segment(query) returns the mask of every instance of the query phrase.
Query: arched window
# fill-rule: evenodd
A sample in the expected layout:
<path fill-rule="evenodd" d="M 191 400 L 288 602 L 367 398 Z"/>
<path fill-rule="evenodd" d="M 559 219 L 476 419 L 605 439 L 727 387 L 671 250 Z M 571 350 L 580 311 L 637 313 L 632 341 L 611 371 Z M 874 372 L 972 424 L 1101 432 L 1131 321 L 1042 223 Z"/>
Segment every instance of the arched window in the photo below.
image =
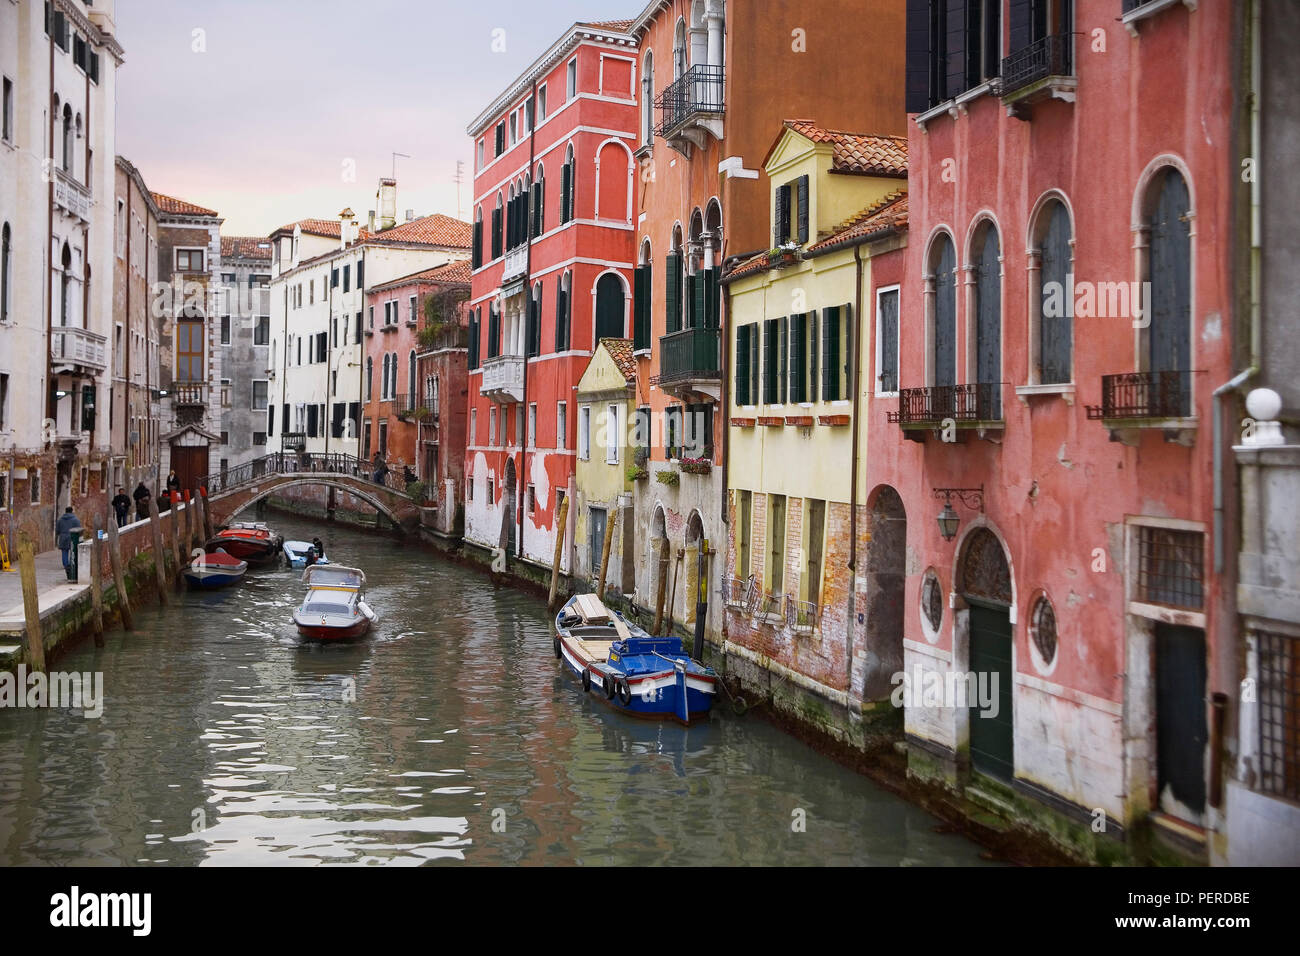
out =
<path fill-rule="evenodd" d="M 411 409 L 415 407 L 417 396 L 417 367 L 416 352 L 413 348 L 409 353 L 408 362 L 408 387 L 407 391 Z"/>
<path fill-rule="evenodd" d="M 618 275 L 612 272 L 607 272 L 598 279 L 596 287 L 594 343 L 603 338 L 621 338 L 625 336 L 626 297 L 623 283 Z"/>
<path fill-rule="evenodd" d="M 651 145 L 653 138 L 654 60 L 652 51 L 647 51 L 642 70 L 642 141 L 644 145 Z"/>
<path fill-rule="evenodd" d="M 974 271 L 974 333 L 971 344 L 974 350 L 972 361 L 976 390 L 977 416 L 982 420 L 1000 420 L 1001 344 L 1001 269 L 999 236 L 993 223 L 986 221 L 978 228 L 972 248 L 972 264 Z"/>
<path fill-rule="evenodd" d="M 653 291 L 653 259 L 650 239 L 646 237 L 641 245 L 638 262 L 634 274 L 633 319 L 633 334 L 634 350 L 651 349 L 651 312 Z"/>
<path fill-rule="evenodd" d="M 483 218 L 482 206 L 480 204 L 476 209 L 472 240 L 472 258 L 471 267 L 476 270 L 482 266 Z"/>
<path fill-rule="evenodd" d="M 946 233 L 941 233 L 934 241 L 930 249 L 929 262 L 933 286 L 931 323 L 932 335 L 932 349 L 929 357 L 931 374 L 929 384 L 940 387 L 956 385 L 956 259 L 952 238 Z"/>
<path fill-rule="evenodd" d="M 8 322 L 10 303 L 11 273 L 11 229 L 9 223 L 5 222 L 0 230 L 0 323 Z"/>
<path fill-rule="evenodd" d="M 491 234 L 491 259 L 498 259 L 503 253 L 503 195 L 498 191 L 496 198 L 496 205 L 492 213 Z"/>
<path fill-rule="evenodd" d="M 369 403 L 372 399 L 373 377 L 373 356 L 368 356 L 366 360 L 365 373 L 365 401 Z"/>
<path fill-rule="evenodd" d="M 542 301 L 542 284 L 539 280 L 533 285 L 532 293 L 529 299 L 526 332 L 526 353 L 531 356 L 540 355 L 540 324 Z"/>
<path fill-rule="evenodd" d="M 65 172 L 72 174 L 73 148 L 73 123 L 71 107 L 65 104 L 63 110 L 63 150 L 62 165 Z"/>
<path fill-rule="evenodd" d="M 572 312 L 571 294 L 572 272 L 565 272 L 557 286 L 556 303 L 556 322 L 555 351 L 560 352 L 567 351 L 570 347 L 570 332 Z"/>
<path fill-rule="evenodd" d="M 531 213 L 532 225 L 531 234 L 533 238 L 539 237 L 544 232 L 544 214 L 545 174 L 544 165 L 539 163 L 537 167 L 533 188 L 533 197 L 531 203 L 532 209 Z"/>
<path fill-rule="evenodd" d="M 72 262 L 70 249 L 66 242 L 63 247 L 61 261 L 62 271 L 60 279 L 60 325 L 65 326 L 70 325 L 71 309 L 71 294 Z"/>
<path fill-rule="evenodd" d="M 1177 169 L 1168 166 L 1156 175 L 1150 184 L 1147 225 L 1149 230 L 1148 275 L 1143 278 L 1150 283 L 1148 294 L 1139 294 L 1142 306 L 1150 310 L 1150 323 L 1145 329 L 1146 372 L 1152 373 L 1148 388 L 1151 415 L 1158 417 L 1185 416 L 1191 415 L 1191 356 L 1191 268 L 1190 195 L 1186 181 Z"/>
<path fill-rule="evenodd" d="M 679 18 L 677 22 L 674 35 L 673 58 L 673 71 L 674 81 L 678 80 L 686 72 L 687 63 L 686 26 L 684 19 Z"/>
<path fill-rule="evenodd" d="M 576 170 L 575 157 L 573 145 L 569 144 L 566 149 L 564 166 L 562 167 L 561 190 L 560 219 L 561 224 L 571 221 L 575 216 L 576 203 L 575 199 L 576 185 Z"/>
<path fill-rule="evenodd" d="M 1064 203 L 1054 198 L 1041 207 L 1035 227 L 1030 269 L 1037 263 L 1039 272 L 1039 294 L 1030 298 L 1038 314 L 1031 317 L 1032 329 L 1031 344 L 1036 341 L 1034 371 L 1037 375 L 1037 384 L 1066 384 L 1072 381 L 1072 303 L 1068 299 L 1070 286 L 1069 274 L 1072 270 L 1071 225 L 1069 214 Z"/>
<path fill-rule="evenodd" d="M 683 330 L 682 298 L 683 294 L 683 280 L 685 263 L 681 225 L 677 224 L 673 228 L 671 249 L 666 258 L 665 277 L 665 331 L 669 334 Z"/>
<path fill-rule="evenodd" d="M 387 401 L 389 397 L 390 377 L 389 379 L 390 369 L 389 355 L 386 352 L 382 357 L 381 397 L 381 401 Z"/>

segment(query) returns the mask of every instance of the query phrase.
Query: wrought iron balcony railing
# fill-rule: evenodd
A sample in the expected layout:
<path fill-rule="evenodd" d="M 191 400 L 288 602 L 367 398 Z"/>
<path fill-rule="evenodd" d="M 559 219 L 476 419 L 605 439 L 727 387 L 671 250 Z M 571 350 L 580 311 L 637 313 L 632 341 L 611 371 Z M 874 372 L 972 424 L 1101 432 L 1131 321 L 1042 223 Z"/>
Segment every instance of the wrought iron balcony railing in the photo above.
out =
<path fill-rule="evenodd" d="M 720 330 L 716 328 L 690 328 L 660 336 L 660 366 L 659 383 L 664 386 L 695 381 L 716 381 L 720 379 L 719 351 L 720 341 Z"/>
<path fill-rule="evenodd" d="M 661 92 L 654 104 L 661 112 L 661 121 L 655 132 L 662 137 L 668 137 L 673 131 L 698 114 L 721 115 L 724 111 L 724 68 L 719 65 L 697 64 L 688 69 L 681 77 Z"/>
<path fill-rule="evenodd" d="M 1072 35 L 1067 33 L 1044 37 L 1003 59 L 1001 67 L 1001 92 L 1003 96 L 1014 93 L 1038 81 L 1051 76 L 1073 76 Z"/>
<path fill-rule="evenodd" d="M 1185 418 L 1191 416 L 1191 377 L 1194 372 L 1187 370 L 1176 371 L 1164 370 L 1106 375 L 1102 377 L 1102 402 L 1100 406 L 1087 406 L 1088 418 L 1096 420 L 1151 419 Z"/>
<path fill-rule="evenodd" d="M 949 419 L 959 424 L 963 423 L 1002 422 L 1001 383 L 979 383 L 904 389 L 900 390 L 898 411 L 890 414 L 890 420 L 904 426 L 913 425 L 937 425 Z"/>
<path fill-rule="evenodd" d="M 426 401 L 418 397 L 413 397 L 408 394 L 400 394 L 395 401 L 396 414 L 399 419 L 406 421 L 434 422 L 438 419 L 436 412 L 430 408 Z"/>

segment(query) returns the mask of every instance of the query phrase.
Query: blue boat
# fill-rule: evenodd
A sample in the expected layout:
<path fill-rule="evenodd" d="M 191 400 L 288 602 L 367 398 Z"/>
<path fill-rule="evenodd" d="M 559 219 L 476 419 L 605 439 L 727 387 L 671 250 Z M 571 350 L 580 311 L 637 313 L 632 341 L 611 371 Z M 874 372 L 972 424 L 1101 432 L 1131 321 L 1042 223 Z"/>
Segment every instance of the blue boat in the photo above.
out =
<path fill-rule="evenodd" d="M 191 587 L 199 589 L 213 589 L 227 586 L 238 582 L 243 576 L 248 567 L 247 563 L 228 554 L 223 550 L 219 549 L 210 553 L 202 554 L 184 569 L 184 575 Z"/>
<path fill-rule="evenodd" d="M 315 550 L 312 542 L 292 540 L 286 540 L 283 545 L 282 550 L 286 560 L 292 569 L 303 569 L 307 567 L 308 552 Z M 331 563 L 323 554 L 318 554 L 314 563 L 318 565 Z"/>
<path fill-rule="evenodd" d="M 595 595 L 585 594 L 572 597 L 556 615 L 553 651 L 566 669 L 581 680 L 585 692 L 596 694 L 616 710 L 639 718 L 672 719 L 685 725 L 709 715 L 716 694 L 717 676 L 712 669 L 694 660 L 684 650 L 679 637 L 653 637 L 642 628 L 627 623 L 619 613 L 609 611 Z"/>

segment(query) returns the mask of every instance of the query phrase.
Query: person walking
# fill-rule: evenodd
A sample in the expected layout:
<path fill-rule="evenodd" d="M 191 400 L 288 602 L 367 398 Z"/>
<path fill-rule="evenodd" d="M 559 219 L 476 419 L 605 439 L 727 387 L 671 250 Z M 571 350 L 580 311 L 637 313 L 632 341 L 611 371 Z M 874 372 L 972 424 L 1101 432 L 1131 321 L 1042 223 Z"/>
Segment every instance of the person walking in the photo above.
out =
<path fill-rule="evenodd" d="M 55 531 L 57 538 L 57 544 L 62 554 L 62 561 L 68 581 L 77 581 L 70 552 L 73 546 L 72 537 L 73 533 L 83 530 L 80 521 L 75 515 L 72 507 L 68 506 L 57 521 Z"/>
<path fill-rule="evenodd" d="M 131 505 L 131 499 L 126 494 L 124 488 L 119 487 L 117 495 L 111 501 L 115 514 L 118 528 L 122 527 L 127 521 L 128 515 Z"/>
<path fill-rule="evenodd" d="M 173 504 L 179 503 L 180 499 L 180 495 L 181 483 L 174 470 L 170 470 L 166 480 L 166 493 L 164 496 L 163 501 L 166 506 L 163 510 L 169 510 Z"/>
<path fill-rule="evenodd" d="M 149 502 L 152 496 L 150 491 L 144 483 L 140 482 L 133 493 L 133 497 L 136 504 L 136 510 L 137 520 L 146 520 L 149 516 Z"/>

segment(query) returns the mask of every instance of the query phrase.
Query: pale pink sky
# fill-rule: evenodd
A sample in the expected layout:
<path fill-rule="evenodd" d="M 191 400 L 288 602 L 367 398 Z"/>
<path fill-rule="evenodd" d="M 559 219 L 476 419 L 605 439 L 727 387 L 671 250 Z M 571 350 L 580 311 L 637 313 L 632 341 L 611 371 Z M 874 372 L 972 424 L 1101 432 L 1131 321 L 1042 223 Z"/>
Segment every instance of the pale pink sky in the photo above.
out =
<path fill-rule="evenodd" d="M 259 235 L 303 217 L 333 218 L 347 205 L 362 219 L 374 205 L 378 177 L 391 174 L 393 151 L 411 155 L 396 160 L 398 214 L 457 213 L 456 160 L 465 162 L 459 214 L 468 219 L 472 177 L 471 144 L 464 127 L 574 21 L 631 18 L 644 6 L 643 0 L 477 0 L 473 3 L 444 0 L 206 0 L 116 0 L 117 35 L 127 58 L 117 75 L 117 151 L 138 166 L 149 188 L 218 210 L 226 235 Z M 492 52 L 493 30 L 505 29 L 505 52 Z M 344 182 L 344 160 L 355 160 L 355 182 Z"/>

